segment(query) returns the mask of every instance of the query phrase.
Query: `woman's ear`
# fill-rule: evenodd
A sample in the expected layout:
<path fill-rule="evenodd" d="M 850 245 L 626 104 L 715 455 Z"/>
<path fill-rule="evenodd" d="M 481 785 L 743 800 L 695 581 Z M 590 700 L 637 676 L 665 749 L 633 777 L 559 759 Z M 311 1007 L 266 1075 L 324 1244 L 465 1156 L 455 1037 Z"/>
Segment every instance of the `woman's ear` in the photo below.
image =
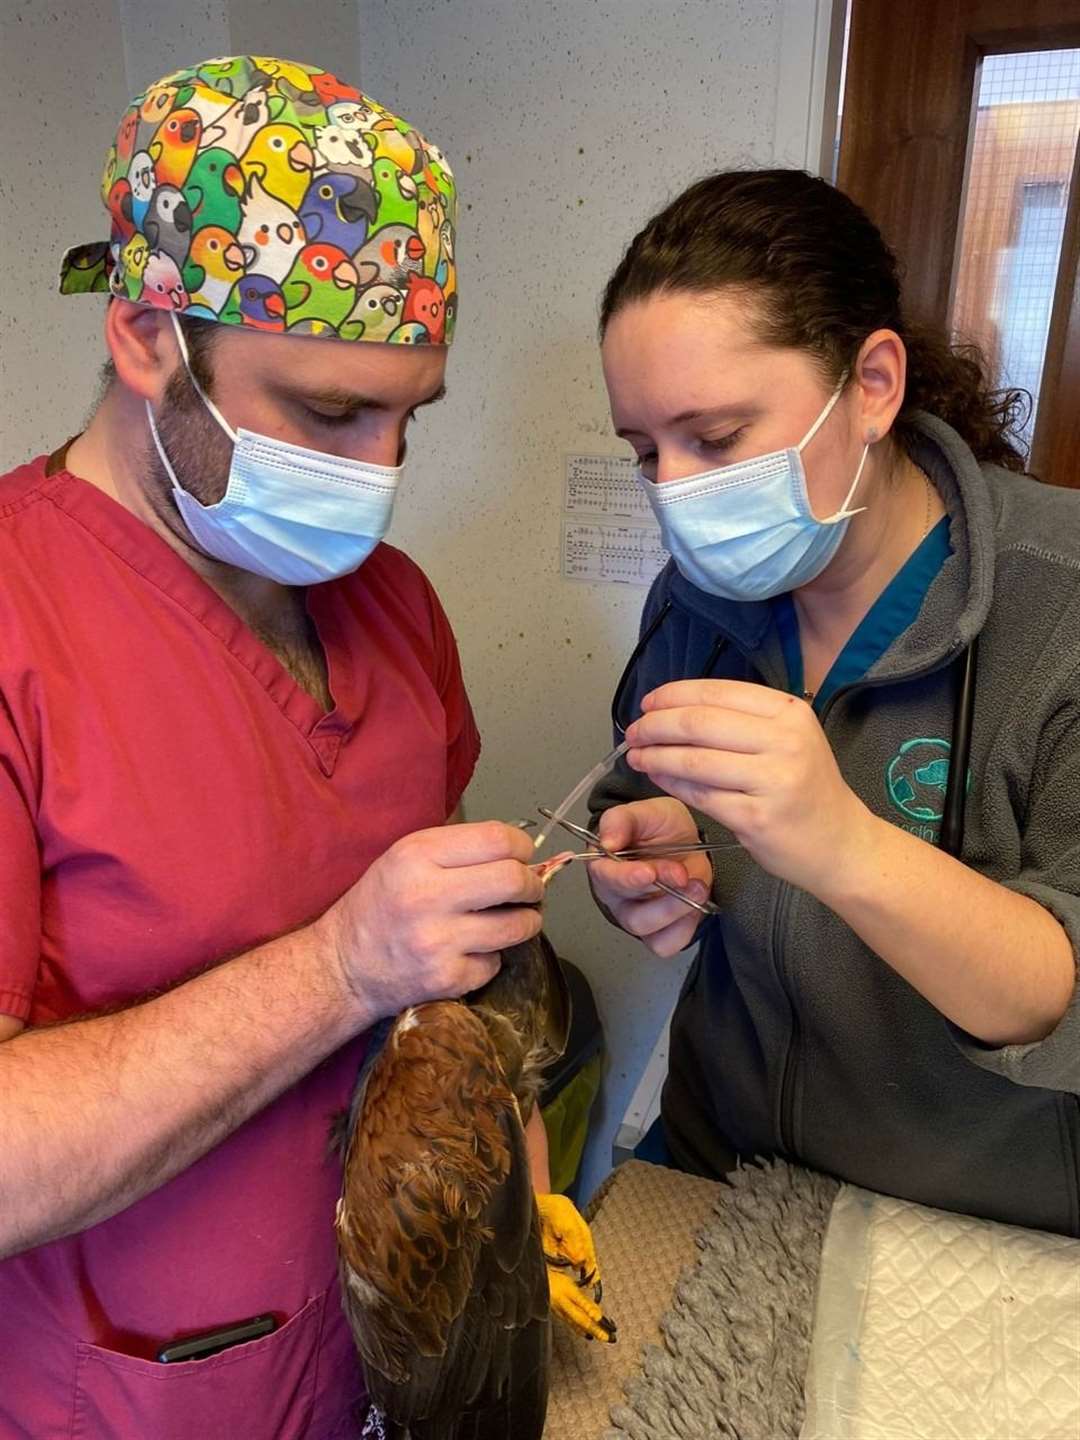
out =
<path fill-rule="evenodd" d="M 105 338 L 119 381 L 140 398 L 156 402 L 162 394 L 179 361 L 179 350 L 172 328 L 169 312 L 113 297 L 108 304 L 105 319 Z"/>
<path fill-rule="evenodd" d="M 871 443 L 887 434 L 903 404 L 906 382 L 906 352 L 902 341 L 895 331 L 883 329 L 874 332 L 864 341 L 853 368 L 853 377 L 858 388 L 860 409 L 858 418 L 864 443 Z"/>

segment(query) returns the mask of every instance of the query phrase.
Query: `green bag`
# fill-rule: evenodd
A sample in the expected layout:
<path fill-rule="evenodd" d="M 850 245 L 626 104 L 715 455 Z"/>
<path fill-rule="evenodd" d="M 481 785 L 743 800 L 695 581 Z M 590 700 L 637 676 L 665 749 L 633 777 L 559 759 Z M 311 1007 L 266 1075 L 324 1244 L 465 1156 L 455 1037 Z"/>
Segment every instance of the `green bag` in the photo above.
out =
<path fill-rule="evenodd" d="M 603 1071 L 603 1032 L 590 985 L 581 970 L 568 961 L 562 960 L 571 998 L 571 1021 L 570 1034 L 564 1056 L 548 1071 L 540 1098 L 540 1105 L 548 1140 L 552 1193 L 567 1193 L 576 1180 L 587 1137 L 591 1112 L 599 1090 Z"/>

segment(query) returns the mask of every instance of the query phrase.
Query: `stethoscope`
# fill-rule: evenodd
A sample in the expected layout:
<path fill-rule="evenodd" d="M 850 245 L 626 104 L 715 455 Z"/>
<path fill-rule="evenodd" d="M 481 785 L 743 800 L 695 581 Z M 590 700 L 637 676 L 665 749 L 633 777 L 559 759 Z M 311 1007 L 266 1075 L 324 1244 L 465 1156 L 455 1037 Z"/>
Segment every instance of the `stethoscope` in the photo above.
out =
<path fill-rule="evenodd" d="M 977 671 L 978 639 L 976 635 L 953 664 L 960 670 L 959 684 L 954 705 L 949 770 L 937 847 L 949 855 L 959 858 L 963 849 L 967 788 Z M 638 663 L 653 638 L 674 607 L 669 599 L 661 607 L 634 647 L 614 692 L 611 708 L 612 721 L 616 733 L 622 737 L 631 720 L 622 721 L 621 713 L 623 702 Z M 698 679 L 707 679 L 729 643 L 727 636 L 719 636 L 713 646 Z"/>

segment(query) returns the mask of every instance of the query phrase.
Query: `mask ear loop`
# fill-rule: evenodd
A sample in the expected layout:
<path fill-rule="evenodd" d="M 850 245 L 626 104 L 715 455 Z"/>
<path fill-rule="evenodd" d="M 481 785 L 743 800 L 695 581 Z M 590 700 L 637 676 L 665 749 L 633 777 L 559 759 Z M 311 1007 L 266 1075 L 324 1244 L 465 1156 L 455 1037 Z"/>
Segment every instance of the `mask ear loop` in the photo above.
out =
<path fill-rule="evenodd" d="M 164 447 L 160 439 L 153 411 L 149 399 L 145 399 L 144 403 L 153 442 L 159 458 L 163 465 L 175 490 L 182 490 Z"/>
<path fill-rule="evenodd" d="M 184 367 L 191 383 L 207 408 L 235 445 L 238 437 L 209 396 L 205 392 L 192 372 L 188 347 L 176 311 L 171 311 L 170 316 Z M 147 398 L 144 403 L 152 439 L 157 453 L 175 490 L 187 494 L 177 477 L 159 434 L 151 402 Z"/>
<path fill-rule="evenodd" d="M 190 381 L 206 407 L 235 445 L 238 440 L 237 434 L 226 420 L 216 405 L 203 388 L 193 373 L 187 343 L 176 311 L 171 311 L 170 316 L 183 363 Z"/>
<path fill-rule="evenodd" d="M 821 521 L 822 524 L 833 524 L 865 511 L 867 507 L 848 508 L 857 488 L 867 459 L 870 446 L 868 441 L 864 447 L 851 487 L 841 507 L 831 516 Z M 823 410 L 796 448 L 800 454 L 813 438 L 831 414 L 839 399 L 847 382 L 849 372 L 844 372 L 836 388 Z"/>
<path fill-rule="evenodd" d="M 813 438 L 829 417 L 839 400 L 847 381 L 849 372 L 845 372 L 824 408 L 796 447 L 800 454 Z"/>
<path fill-rule="evenodd" d="M 868 441 L 864 447 L 851 487 L 841 507 L 826 523 L 834 523 L 859 513 L 864 513 L 868 507 L 857 507 L 853 509 L 848 508 L 858 486 L 869 452 L 870 445 Z"/>

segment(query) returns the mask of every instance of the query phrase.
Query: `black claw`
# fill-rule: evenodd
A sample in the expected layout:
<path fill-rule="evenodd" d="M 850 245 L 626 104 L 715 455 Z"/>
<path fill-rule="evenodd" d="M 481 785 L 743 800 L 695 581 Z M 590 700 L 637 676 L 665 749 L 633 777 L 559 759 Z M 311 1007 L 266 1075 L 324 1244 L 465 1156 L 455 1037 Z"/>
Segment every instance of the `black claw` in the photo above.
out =
<path fill-rule="evenodd" d="M 594 1299 L 597 1304 L 601 1303 L 603 1296 L 603 1286 L 602 1282 L 598 1280 L 594 1287 Z"/>
<path fill-rule="evenodd" d="M 613 1343 L 617 1335 L 617 1326 L 608 1316 L 602 1316 L 599 1322 L 600 1327 L 605 1331 L 609 1338 L 609 1341 Z"/>

